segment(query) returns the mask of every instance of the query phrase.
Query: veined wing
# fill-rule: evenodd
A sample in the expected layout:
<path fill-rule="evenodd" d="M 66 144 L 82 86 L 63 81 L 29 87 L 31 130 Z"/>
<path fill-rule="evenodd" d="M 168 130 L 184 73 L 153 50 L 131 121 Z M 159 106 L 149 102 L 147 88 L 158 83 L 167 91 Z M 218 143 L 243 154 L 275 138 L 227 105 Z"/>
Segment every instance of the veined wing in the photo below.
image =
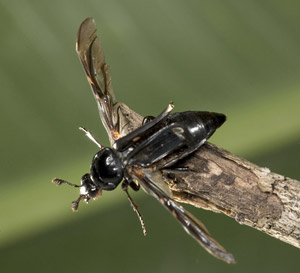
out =
<path fill-rule="evenodd" d="M 87 18 L 82 23 L 78 31 L 76 49 L 86 74 L 89 83 L 92 89 L 98 108 L 101 120 L 109 136 L 112 143 L 120 137 L 119 129 L 118 108 L 118 104 L 115 100 L 115 98 L 111 83 L 110 67 L 106 64 L 104 54 L 98 37 L 96 33 L 96 25 L 93 18 Z"/>
<path fill-rule="evenodd" d="M 151 172 L 148 173 L 144 171 L 142 172 L 138 170 L 133 169 L 132 174 L 139 182 L 145 191 L 156 198 L 180 223 L 188 234 L 192 236 L 199 244 L 211 254 L 220 259 L 230 264 L 235 263 L 234 257 L 223 248 L 209 233 L 204 225 L 200 221 L 178 204 L 174 200 L 168 196 L 168 193 L 163 190 L 158 184 L 157 177 L 153 177 Z"/>

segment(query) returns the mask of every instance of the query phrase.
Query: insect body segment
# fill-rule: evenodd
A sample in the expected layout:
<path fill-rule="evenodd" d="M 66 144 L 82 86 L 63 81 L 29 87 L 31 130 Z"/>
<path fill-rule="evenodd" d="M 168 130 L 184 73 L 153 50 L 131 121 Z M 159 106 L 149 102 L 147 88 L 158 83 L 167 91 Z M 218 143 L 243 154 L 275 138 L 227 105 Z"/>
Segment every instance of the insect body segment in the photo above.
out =
<path fill-rule="evenodd" d="M 226 119 L 225 115 L 216 113 L 206 112 L 198 112 L 188 111 L 188 112 L 169 114 L 158 122 L 156 118 L 140 127 L 126 136 L 116 141 L 114 147 L 125 155 L 123 159 L 124 162 L 129 165 L 139 165 L 143 167 L 147 167 L 157 162 L 157 168 L 167 167 L 196 150 L 224 123 Z M 159 162 L 161 159 L 165 159 L 163 161 Z"/>
<path fill-rule="evenodd" d="M 91 172 L 90 176 L 94 184 L 99 188 L 103 190 L 114 190 L 123 179 L 124 175 L 123 163 L 115 150 L 107 147 L 99 151 L 94 157 L 92 161 L 91 168 Z"/>

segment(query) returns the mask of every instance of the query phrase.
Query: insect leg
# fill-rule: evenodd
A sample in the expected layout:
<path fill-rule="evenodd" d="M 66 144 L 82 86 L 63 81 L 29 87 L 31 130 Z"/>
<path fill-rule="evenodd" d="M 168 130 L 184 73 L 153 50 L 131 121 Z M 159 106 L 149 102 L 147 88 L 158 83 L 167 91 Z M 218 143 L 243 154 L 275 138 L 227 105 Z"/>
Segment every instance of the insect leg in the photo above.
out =
<path fill-rule="evenodd" d="M 128 185 L 129 186 L 130 186 L 132 190 L 137 191 L 139 191 L 140 187 L 141 186 L 133 181 L 130 181 Z"/>
<path fill-rule="evenodd" d="M 142 122 L 142 126 L 143 125 L 153 120 L 154 119 L 156 118 L 153 116 L 145 116 Z"/>
<path fill-rule="evenodd" d="M 147 232 L 145 224 L 143 218 L 138 209 L 138 207 L 133 201 L 131 197 L 128 192 L 128 186 L 131 186 L 133 188 L 131 184 L 130 184 L 131 182 L 134 183 L 133 181 L 129 182 L 130 181 L 126 180 L 122 183 L 122 189 L 126 194 L 128 198 L 130 204 L 134 211 L 137 215 L 140 221 L 142 228 L 144 236 L 146 236 Z M 136 187 L 138 186 L 135 183 Z M 138 187 L 139 189 L 139 186 Z"/>
<path fill-rule="evenodd" d="M 93 142 L 101 149 L 103 148 L 103 147 L 93 136 L 90 131 L 89 131 L 83 127 L 79 127 L 80 130 L 84 132 L 89 139 Z"/>
<path fill-rule="evenodd" d="M 188 234 L 190 235 L 211 254 L 220 259 L 228 263 L 235 263 L 233 256 L 224 249 L 209 233 L 204 225 L 195 217 L 178 204 L 163 191 L 156 182 L 153 182 L 152 177 L 141 172 L 135 172 L 134 175 L 138 180 L 144 190 L 155 198 L 177 219 Z"/>

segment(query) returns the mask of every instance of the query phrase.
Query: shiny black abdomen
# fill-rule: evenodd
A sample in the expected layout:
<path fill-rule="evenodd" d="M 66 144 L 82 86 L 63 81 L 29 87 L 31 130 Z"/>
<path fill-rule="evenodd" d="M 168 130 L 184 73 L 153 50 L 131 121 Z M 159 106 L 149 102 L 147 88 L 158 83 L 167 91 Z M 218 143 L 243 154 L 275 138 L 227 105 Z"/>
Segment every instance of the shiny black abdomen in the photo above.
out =
<path fill-rule="evenodd" d="M 153 122 L 153 126 L 151 126 L 151 122 L 136 129 L 133 133 L 129 134 L 122 139 L 122 147 L 117 148 L 121 155 L 124 165 L 139 165 L 143 167 L 147 167 L 163 159 L 163 167 L 169 166 L 184 157 L 196 150 L 225 122 L 226 116 L 218 113 L 206 112 L 186 111 L 188 112 L 169 114 L 163 119 L 157 123 Z M 143 126 L 148 126 L 148 130 L 143 130 Z M 116 143 L 116 147 L 118 147 L 118 140 Z"/>

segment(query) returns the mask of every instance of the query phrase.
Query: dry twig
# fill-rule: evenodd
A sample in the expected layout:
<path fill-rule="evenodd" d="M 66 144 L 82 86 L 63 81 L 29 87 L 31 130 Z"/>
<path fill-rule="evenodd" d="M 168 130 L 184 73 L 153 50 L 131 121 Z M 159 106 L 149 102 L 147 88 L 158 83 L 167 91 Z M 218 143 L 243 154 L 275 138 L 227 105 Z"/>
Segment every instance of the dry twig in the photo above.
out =
<path fill-rule="evenodd" d="M 165 180 L 171 190 L 176 201 L 190 204 L 197 207 L 222 213 L 234 218 L 241 224 L 246 224 L 270 235 L 285 242 L 300 248 L 300 182 L 272 172 L 267 168 L 260 167 L 254 164 L 210 143 L 206 143 L 197 151 L 187 158 L 178 163 L 178 167 L 188 167 L 188 171 L 180 171 L 175 173 L 163 172 Z M 124 104 L 120 103 L 120 114 L 124 119 L 123 124 L 129 125 L 124 128 L 124 135 L 141 125 L 142 117 L 130 109 Z"/>

